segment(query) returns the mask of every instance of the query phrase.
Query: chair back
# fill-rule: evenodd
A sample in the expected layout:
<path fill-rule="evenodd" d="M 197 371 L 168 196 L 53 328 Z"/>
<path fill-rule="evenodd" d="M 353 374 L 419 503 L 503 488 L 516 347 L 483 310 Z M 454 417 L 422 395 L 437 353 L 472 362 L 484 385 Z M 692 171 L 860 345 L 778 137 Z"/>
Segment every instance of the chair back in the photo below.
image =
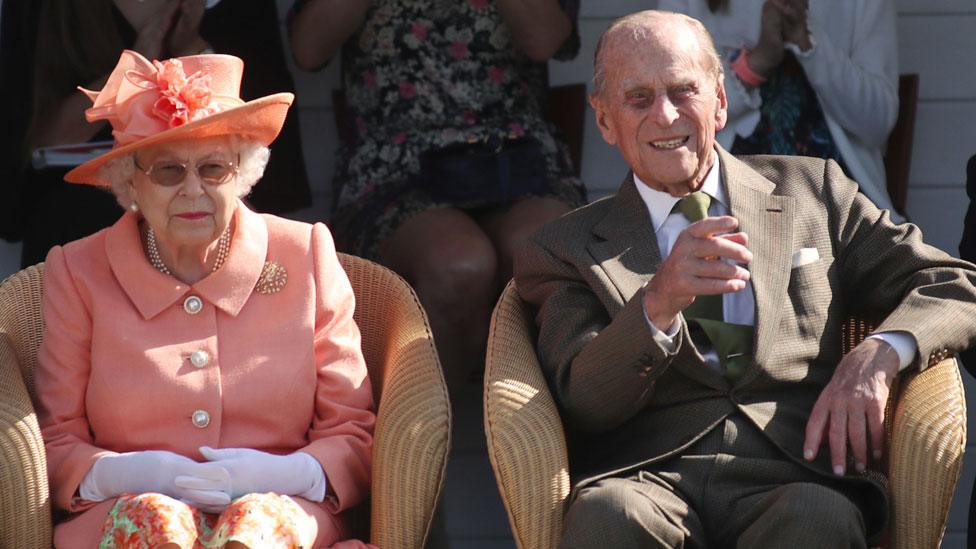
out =
<path fill-rule="evenodd" d="M 386 268 L 365 259 L 340 253 L 339 260 L 351 283 L 356 299 L 355 319 L 362 335 L 362 348 L 378 408 L 374 439 L 370 521 L 370 542 L 379 547 L 403 548 L 422 547 L 429 531 L 446 472 L 450 426 L 450 408 L 446 386 L 425 312 L 412 288 L 398 275 Z"/>
<path fill-rule="evenodd" d="M 0 283 L 0 337 L 6 336 L 13 349 L 21 369 L 22 376 L 32 398 L 34 397 L 34 370 L 36 366 L 37 352 L 43 332 L 42 303 L 43 275 L 43 262 L 15 273 Z"/>
<path fill-rule="evenodd" d="M 43 265 L 37 265 L 16 273 L 0 283 L 0 547 L 13 547 L 29 549 L 49 549 L 52 542 L 51 500 L 47 479 L 44 447 L 32 401 L 37 350 L 43 330 L 41 311 L 42 279 Z"/>
<path fill-rule="evenodd" d="M 509 519 L 516 545 L 521 549 L 549 549 L 558 546 L 562 527 L 563 505 L 570 492 L 569 469 L 565 436 L 558 411 L 547 385 L 536 355 L 534 323 L 529 309 L 520 298 L 514 282 L 510 281 L 502 293 L 491 319 L 484 382 L 484 418 L 489 456 Z"/>
<path fill-rule="evenodd" d="M 884 158 L 885 164 L 888 193 L 896 210 L 902 215 L 906 214 L 908 184 L 913 148 L 914 131 L 918 97 L 919 75 L 912 73 L 900 75 L 898 88 L 899 100 L 899 108 L 896 122 L 889 136 Z"/>

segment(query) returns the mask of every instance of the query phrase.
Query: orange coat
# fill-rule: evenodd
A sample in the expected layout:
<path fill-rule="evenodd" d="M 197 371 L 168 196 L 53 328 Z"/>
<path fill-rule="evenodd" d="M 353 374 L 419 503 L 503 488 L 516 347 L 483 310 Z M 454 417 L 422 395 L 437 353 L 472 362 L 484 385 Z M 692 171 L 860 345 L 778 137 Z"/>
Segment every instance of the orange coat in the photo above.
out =
<path fill-rule="evenodd" d="M 320 520 L 335 522 L 329 529 L 343 529 L 334 515 L 363 501 L 369 490 L 374 413 L 372 393 L 360 345 L 360 333 L 353 319 L 354 297 L 327 228 L 255 213 L 240 204 L 234 217 L 235 231 L 224 267 L 190 287 L 154 269 L 145 257 L 135 215 L 127 212 L 116 224 L 91 236 L 51 250 L 47 256 L 43 313 L 46 325 L 36 372 L 38 413 L 46 448 L 49 480 L 56 505 L 72 512 L 89 511 L 57 527 L 55 540 L 94 539 L 114 499 L 96 505 L 78 498 L 79 484 L 96 459 L 105 453 L 157 449 L 173 451 L 201 461 L 197 447 L 246 447 L 276 453 L 307 452 L 321 463 L 329 485 L 325 503 L 304 505 Z M 278 293 L 263 293 L 255 289 L 266 261 L 275 261 L 287 271 L 287 282 Z M 191 295 L 202 299 L 202 310 L 190 315 L 183 303 Z M 195 366 L 188 358 L 198 349 L 207 352 L 207 364 Z"/>

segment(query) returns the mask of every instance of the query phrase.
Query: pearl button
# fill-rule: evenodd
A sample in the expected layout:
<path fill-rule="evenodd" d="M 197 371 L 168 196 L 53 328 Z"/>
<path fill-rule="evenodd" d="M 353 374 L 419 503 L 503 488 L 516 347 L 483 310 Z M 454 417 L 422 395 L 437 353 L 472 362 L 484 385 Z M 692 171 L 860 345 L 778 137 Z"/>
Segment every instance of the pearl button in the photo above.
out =
<path fill-rule="evenodd" d="M 189 359 L 192 365 L 197 368 L 202 368 L 206 366 L 209 362 L 209 354 L 204 350 L 198 350 L 191 353 Z"/>
<path fill-rule="evenodd" d="M 203 410 L 198 410 L 192 413 L 192 422 L 196 427 L 200 428 L 204 428 L 208 426 L 210 422 L 210 418 L 209 413 Z"/>
<path fill-rule="evenodd" d="M 185 300 L 183 304 L 185 311 L 189 314 L 194 315 L 198 313 L 202 310 L 203 306 L 203 302 L 199 297 L 195 296 L 190 296 Z"/>

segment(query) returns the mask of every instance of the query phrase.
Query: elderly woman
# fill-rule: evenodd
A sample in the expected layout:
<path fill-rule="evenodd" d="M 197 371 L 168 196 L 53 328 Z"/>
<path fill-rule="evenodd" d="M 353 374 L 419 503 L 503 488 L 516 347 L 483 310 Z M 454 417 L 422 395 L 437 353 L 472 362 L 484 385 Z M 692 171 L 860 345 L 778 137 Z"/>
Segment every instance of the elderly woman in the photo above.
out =
<path fill-rule="evenodd" d="M 237 96 L 244 63 L 232 56 L 204 55 L 150 62 L 134 51 L 125 51 L 101 92 L 85 91 L 95 104 L 85 113 L 89 121 L 105 119 L 112 123 L 115 149 L 72 170 L 65 179 L 110 188 L 127 212 L 113 226 L 49 252 L 46 262 L 44 308 L 46 326 L 36 373 L 39 418 L 46 447 L 49 478 L 56 504 L 72 515 L 54 529 L 56 547 L 318 547 L 333 544 L 347 535 L 343 512 L 364 500 L 369 488 L 374 417 L 371 390 L 353 317 L 354 297 L 326 228 L 253 213 L 240 200 L 260 177 L 293 96 L 280 93 L 245 103 Z"/>

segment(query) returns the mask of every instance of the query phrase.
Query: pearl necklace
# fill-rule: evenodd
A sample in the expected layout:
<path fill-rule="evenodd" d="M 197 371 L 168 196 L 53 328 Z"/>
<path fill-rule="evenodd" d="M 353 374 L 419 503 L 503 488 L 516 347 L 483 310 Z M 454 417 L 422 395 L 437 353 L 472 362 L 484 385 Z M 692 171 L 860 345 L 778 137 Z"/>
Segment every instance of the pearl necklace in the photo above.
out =
<path fill-rule="evenodd" d="M 165 265 L 162 260 L 158 250 L 155 234 L 151 227 L 147 227 L 147 251 L 148 257 L 152 266 L 162 273 L 168 275 L 173 276 L 171 271 Z M 220 269 L 226 260 L 229 251 L 231 231 L 229 226 L 222 234 L 219 240 L 217 254 L 215 262 L 211 272 L 215 272 Z"/>

